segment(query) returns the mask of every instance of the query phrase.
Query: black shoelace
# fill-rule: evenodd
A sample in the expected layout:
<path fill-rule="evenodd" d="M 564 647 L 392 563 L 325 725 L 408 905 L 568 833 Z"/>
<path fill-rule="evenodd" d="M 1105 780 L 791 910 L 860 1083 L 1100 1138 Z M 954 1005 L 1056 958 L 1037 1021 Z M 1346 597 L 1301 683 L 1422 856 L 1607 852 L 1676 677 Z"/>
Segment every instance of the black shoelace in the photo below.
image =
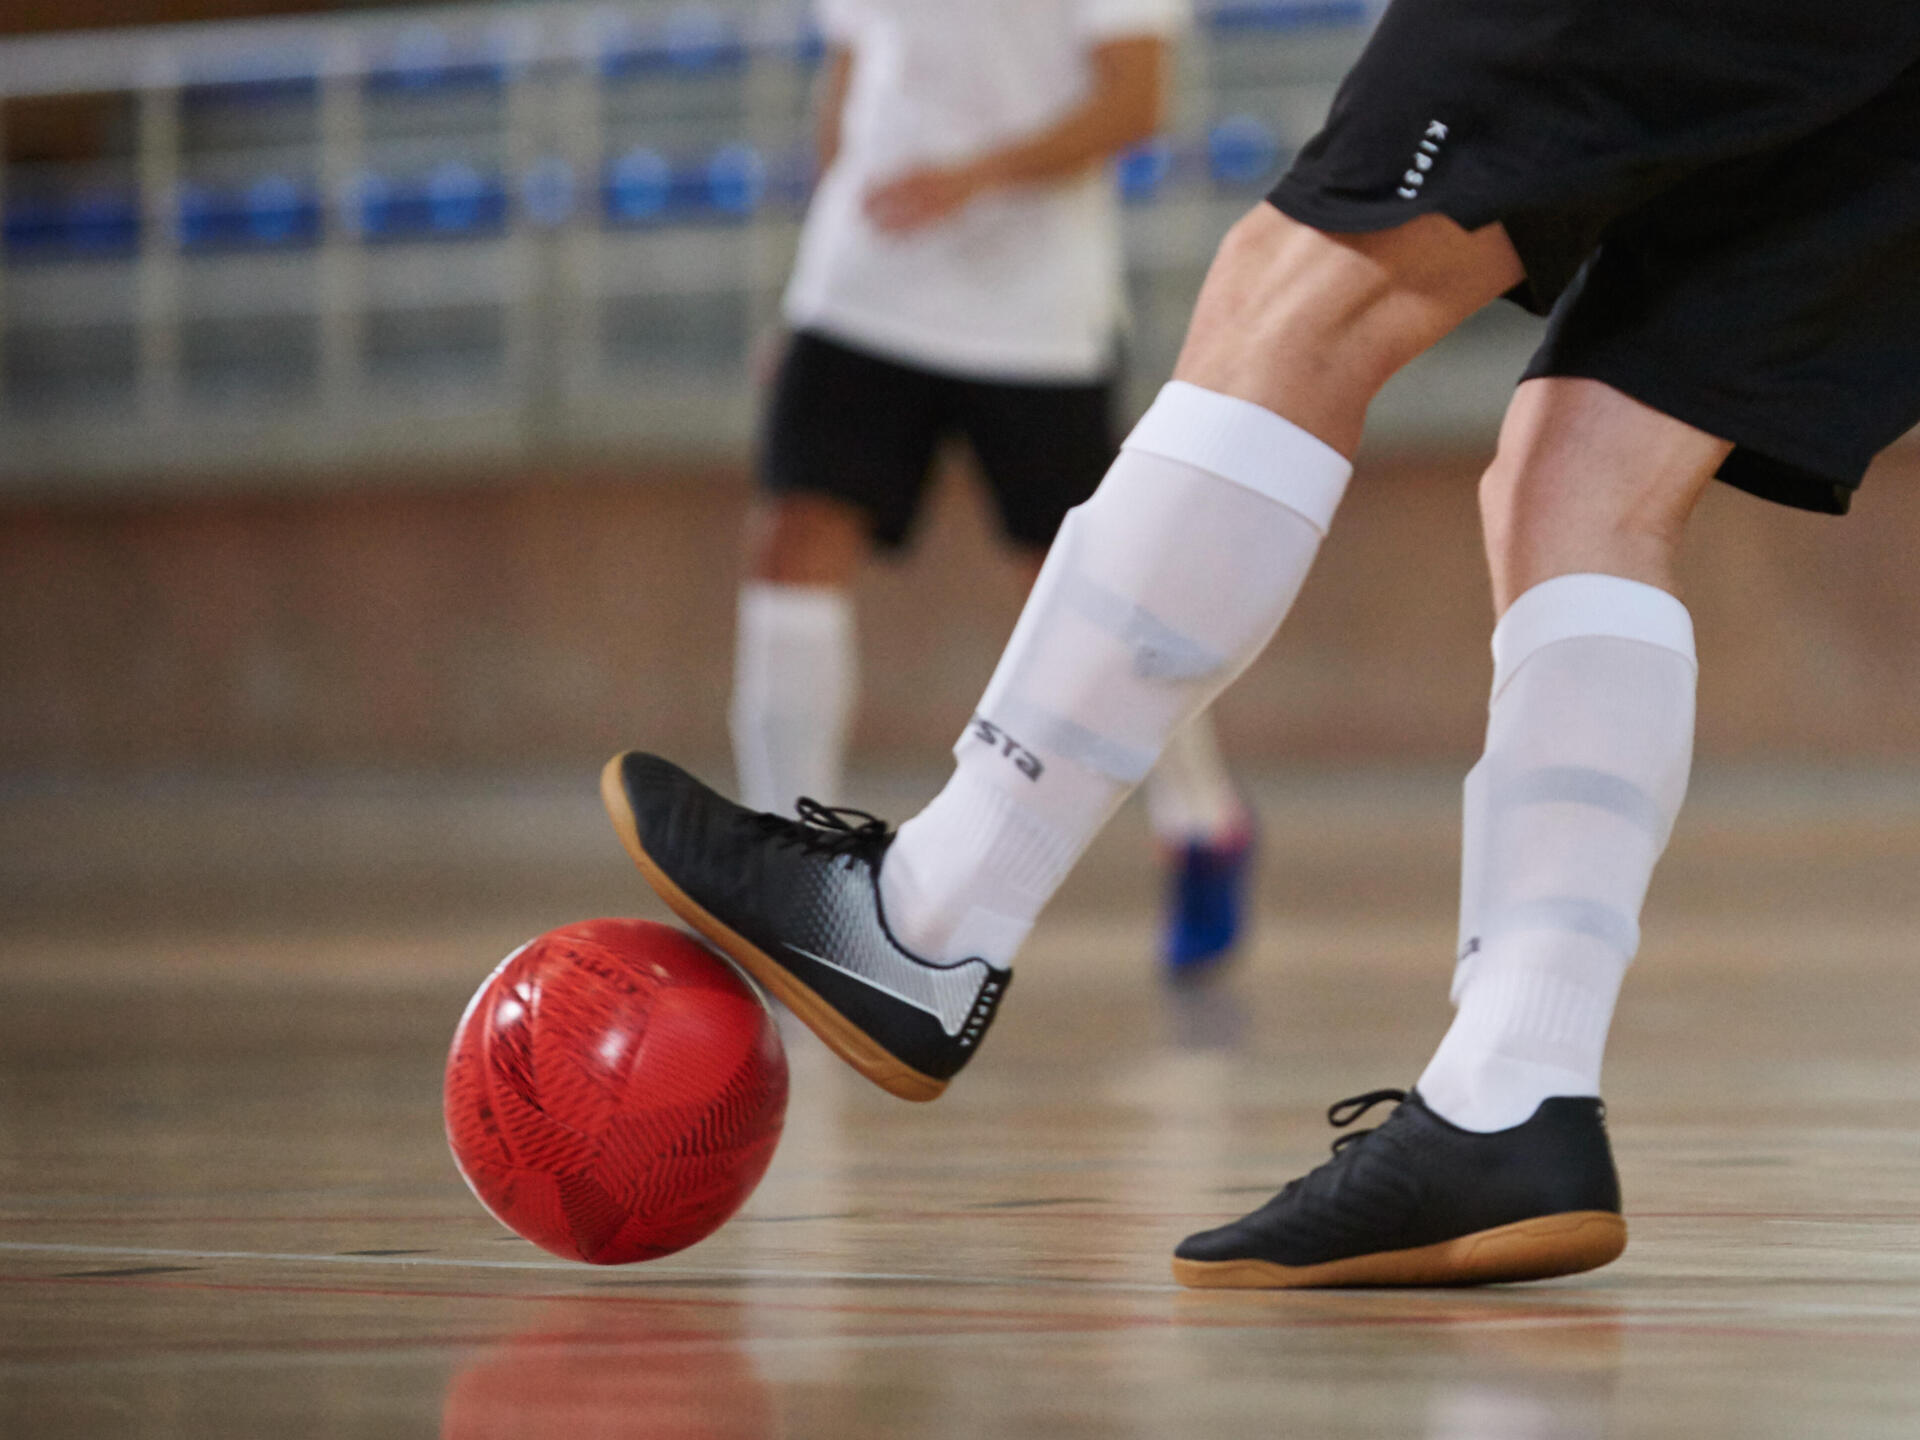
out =
<path fill-rule="evenodd" d="M 1389 1102 L 1402 1103 L 1408 1098 L 1408 1092 L 1399 1089 L 1383 1088 L 1345 1099 L 1330 1106 L 1327 1113 L 1329 1124 L 1335 1128 L 1343 1129 L 1355 1123 L 1376 1105 Z M 1346 1147 L 1374 1133 L 1374 1127 L 1341 1135 L 1332 1142 L 1332 1151 L 1336 1156 Z"/>
<path fill-rule="evenodd" d="M 891 834 L 886 822 L 864 811 L 849 807 L 828 806 L 808 797 L 801 797 L 796 803 L 797 820 L 770 814 L 759 815 L 755 818 L 773 834 L 777 843 L 797 844 L 810 854 L 823 854 L 830 857 L 851 856 L 873 864 Z"/>

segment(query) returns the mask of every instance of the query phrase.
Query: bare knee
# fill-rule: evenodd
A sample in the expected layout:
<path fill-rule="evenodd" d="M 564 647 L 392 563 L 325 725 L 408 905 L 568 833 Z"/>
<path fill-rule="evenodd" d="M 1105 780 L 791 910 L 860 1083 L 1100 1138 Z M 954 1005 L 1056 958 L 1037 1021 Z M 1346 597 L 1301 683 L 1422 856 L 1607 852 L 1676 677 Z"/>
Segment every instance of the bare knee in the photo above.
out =
<path fill-rule="evenodd" d="M 1362 235 L 1327 235 L 1262 204 L 1235 224 L 1223 240 L 1206 280 L 1176 372 L 1176 377 L 1265 405 L 1350 455 L 1357 444 L 1366 406 L 1387 378 L 1480 306 L 1515 284 L 1522 273 L 1511 246 L 1497 226 L 1470 234 L 1442 216 L 1424 215 L 1391 230 Z"/>
<path fill-rule="evenodd" d="M 1525 382 L 1517 392 L 1503 424 L 1497 454 L 1480 482 L 1480 508 L 1497 614 L 1531 586 L 1565 573 L 1606 573 L 1678 591 L 1677 558 L 1685 526 L 1704 488 L 1732 446 L 1655 410 L 1599 382 L 1557 377 Z"/>
<path fill-rule="evenodd" d="M 1283 395 L 1300 403 L 1299 361 L 1311 357 L 1312 368 L 1321 374 L 1336 373 L 1351 384 L 1355 372 L 1374 369 L 1391 360 L 1379 352 L 1392 346 L 1395 337 L 1368 323 L 1391 292 L 1392 273 L 1362 252 L 1262 205 L 1236 223 L 1221 242 L 1200 295 L 1175 373 L 1181 378 L 1261 403 Z"/>
<path fill-rule="evenodd" d="M 803 493 L 781 494 L 756 509 L 749 521 L 747 537 L 747 568 L 751 578 L 777 584 L 847 587 L 853 583 L 869 549 L 867 518 L 859 508 L 829 496 Z"/>

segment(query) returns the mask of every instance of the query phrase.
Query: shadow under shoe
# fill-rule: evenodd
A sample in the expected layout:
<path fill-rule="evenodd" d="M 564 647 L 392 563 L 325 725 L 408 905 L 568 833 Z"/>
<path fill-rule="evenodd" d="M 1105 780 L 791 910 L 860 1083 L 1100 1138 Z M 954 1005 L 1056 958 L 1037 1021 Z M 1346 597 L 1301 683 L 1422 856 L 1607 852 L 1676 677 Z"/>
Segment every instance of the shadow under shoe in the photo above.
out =
<path fill-rule="evenodd" d="M 664 759 L 633 751 L 610 760 L 602 775 L 602 799 L 624 846 L 652 887 L 677 915 L 756 978 L 842 1058 L 889 1093 L 915 1101 L 934 1100 L 976 1051 L 1010 982 L 1010 972 L 978 958 L 943 964 L 922 960 L 897 943 L 887 928 L 879 897 L 878 870 L 894 834 L 872 815 L 802 799 L 798 819 L 758 813 L 734 804 Z"/>
<path fill-rule="evenodd" d="M 1523 1124 L 1490 1134 L 1463 1130 L 1433 1112 L 1415 1091 L 1379 1090 L 1334 1104 L 1327 1115 L 1336 1128 L 1350 1125 L 1375 1104 L 1394 1100 L 1398 1107 L 1379 1128 L 1339 1137 L 1331 1158 L 1243 1219 L 1189 1237 L 1176 1248 L 1173 1275 L 1186 1286 L 1256 1288 L 1464 1285 L 1547 1278 L 1595 1268 L 1617 1258 L 1627 1243 L 1618 1183 L 1604 1122 L 1604 1104 L 1596 1098 L 1550 1097 Z"/>

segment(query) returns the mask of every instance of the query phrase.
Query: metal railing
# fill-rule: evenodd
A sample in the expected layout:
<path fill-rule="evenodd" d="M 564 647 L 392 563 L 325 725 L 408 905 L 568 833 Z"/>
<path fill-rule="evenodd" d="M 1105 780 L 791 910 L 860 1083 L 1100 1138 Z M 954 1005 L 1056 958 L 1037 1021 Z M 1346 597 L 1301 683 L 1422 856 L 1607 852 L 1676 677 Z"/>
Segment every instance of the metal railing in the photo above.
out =
<path fill-rule="evenodd" d="M 273 483 L 352 466 L 550 457 L 615 450 L 694 455 L 741 450 L 755 409 L 745 356 L 775 317 L 811 173 L 801 137 L 819 42 L 799 4 L 627 3 L 496 6 L 35 38 L 0 44 L 0 100 L 90 94 L 109 116 L 107 153 L 81 164 L 11 165 L 0 178 L 0 487 L 75 490 L 123 485 Z M 1131 348 L 1143 387 L 1163 376 L 1212 245 L 1311 130 L 1372 20 L 1364 0 L 1217 0 L 1183 47 L 1177 123 L 1115 167 L 1124 196 L 1136 329 Z"/>

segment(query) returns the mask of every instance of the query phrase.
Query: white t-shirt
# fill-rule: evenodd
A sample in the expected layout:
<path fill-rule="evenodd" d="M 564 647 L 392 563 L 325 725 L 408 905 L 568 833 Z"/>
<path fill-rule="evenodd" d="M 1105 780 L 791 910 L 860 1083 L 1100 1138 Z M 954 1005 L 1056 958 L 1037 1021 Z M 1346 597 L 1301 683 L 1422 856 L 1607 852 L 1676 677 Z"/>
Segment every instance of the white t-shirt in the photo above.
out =
<path fill-rule="evenodd" d="M 1094 378 L 1109 369 L 1124 309 L 1115 187 L 1105 166 L 1070 181 L 988 192 L 940 223 L 903 235 L 883 234 L 867 221 L 862 204 L 870 188 L 928 164 L 954 163 L 1044 130 L 1085 99 L 1092 82 L 1090 48 L 1121 36 L 1169 34 L 1187 19 L 1188 0 L 819 0 L 823 29 L 854 56 L 836 161 L 822 179 L 807 215 L 785 304 L 787 321 L 914 364 L 984 378 L 1072 381 Z"/>

